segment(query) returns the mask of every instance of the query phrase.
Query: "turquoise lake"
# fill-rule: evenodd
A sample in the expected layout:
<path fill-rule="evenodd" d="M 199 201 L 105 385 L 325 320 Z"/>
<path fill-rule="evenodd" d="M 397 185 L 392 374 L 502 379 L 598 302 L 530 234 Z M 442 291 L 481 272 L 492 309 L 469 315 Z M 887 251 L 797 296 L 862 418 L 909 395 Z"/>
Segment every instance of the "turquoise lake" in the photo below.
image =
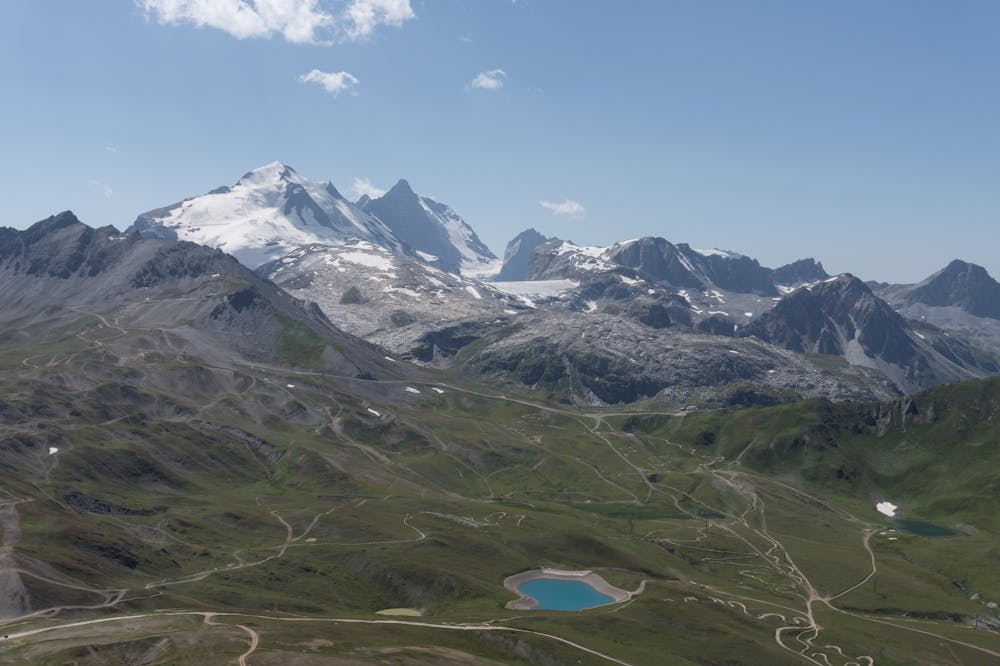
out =
<path fill-rule="evenodd" d="M 549 579 L 545 578 L 530 581 L 522 584 L 517 588 L 519 592 L 538 601 L 537 610 L 554 610 L 567 611 L 578 610 L 614 602 L 613 598 L 598 591 L 583 581 Z"/>

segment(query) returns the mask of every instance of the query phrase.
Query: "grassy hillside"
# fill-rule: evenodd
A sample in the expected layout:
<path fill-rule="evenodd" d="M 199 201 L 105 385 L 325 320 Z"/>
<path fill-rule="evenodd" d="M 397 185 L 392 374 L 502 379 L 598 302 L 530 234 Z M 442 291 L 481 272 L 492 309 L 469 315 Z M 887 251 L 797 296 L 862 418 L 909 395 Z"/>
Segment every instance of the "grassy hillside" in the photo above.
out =
<path fill-rule="evenodd" d="M 85 316 L 49 333 L 0 338 L 0 521 L 4 539 L 0 567 L 0 663 L 521 664 L 891 664 L 994 663 L 1000 659 L 1000 635 L 994 629 L 1000 581 L 988 562 L 997 561 L 998 380 L 953 385 L 889 404 L 833 404 L 823 401 L 732 411 L 636 414 L 541 405 L 509 391 L 504 395 L 445 376 L 375 381 L 302 370 L 322 352 L 311 337 L 290 331 L 282 351 L 299 369 L 167 352 L 146 329 L 103 330 Z M 642 592 L 624 604 L 575 613 L 506 610 L 505 576 L 542 566 L 598 570 L 610 583 Z M 898 503 L 902 523 L 874 511 L 879 500 Z M 386 608 L 415 608 L 422 617 L 389 617 L 375 613 Z"/>

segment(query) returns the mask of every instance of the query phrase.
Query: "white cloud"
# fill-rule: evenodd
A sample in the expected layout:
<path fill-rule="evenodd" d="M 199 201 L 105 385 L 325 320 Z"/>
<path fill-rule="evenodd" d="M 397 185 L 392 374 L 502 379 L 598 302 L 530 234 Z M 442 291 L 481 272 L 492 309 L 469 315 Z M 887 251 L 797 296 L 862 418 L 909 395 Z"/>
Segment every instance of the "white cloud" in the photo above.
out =
<path fill-rule="evenodd" d="M 487 90 L 498 90 L 503 87 L 506 74 L 504 70 L 500 69 L 494 69 L 481 72 L 470 82 L 469 87 Z"/>
<path fill-rule="evenodd" d="M 358 40 L 368 38 L 380 24 L 400 27 L 405 22 L 416 17 L 408 0 L 350 0 L 344 12 L 345 20 L 344 30 L 346 37 L 351 40 Z"/>
<path fill-rule="evenodd" d="M 331 35 L 342 41 L 353 41 L 367 38 L 381 25 L 399 26 L 405 21 L 415 17 L 408 0 L 346 0 L 340 13 L 334 13 L 324 8 L 320 0 L 136 0 L 137 4 L 163 24 L 175 24 L 188 23 L 196 26 L 220 29 L 239 39 L 254 38 L 268 38 L 277 33 L 292 43 L 328 43 Z"/>
<path fill-rule="evenodd" d="M 374 185 L 367 179 L 355 177 L 352 182 L 352 188 L 356 198 L 360 198 L 362 195 L 366 195 L 372 198 L 378 198 L 384 195 L 386 191 Z"/>
<path fill-rule="evenodd" d="M 105 145 L 104 150 L 109 153 L 117 153 L 119 152 L 117 147 L 113 144 L 109 144 Z"/>
<path fill-rule="evenodd" d="M 316 83 L 320 85 L 328 92 L 336 96 L 356 86 L 360 83 L 359 79 L 353 75 L 345 71 L 335 72 L 324 72 L 318 69 L 314 69 L 309 72 L 298 77 L 299 81 L 307 83 Z"/>
<path fill-rule="evenodd" d="M 577 218 L 585 215 L 587 210 L 578 202 L 567 199 L 562 202 L 555 202 L 539 201 L 540 205 L 555 215 L 560 215 Z"/>
<path fill-rule="evenodd" d="M 469 44 L 473 42 L 473 40 L 470 36 L 466 35 L 463 35 L 458 38 L 460 43 L 467 44 Z"/>

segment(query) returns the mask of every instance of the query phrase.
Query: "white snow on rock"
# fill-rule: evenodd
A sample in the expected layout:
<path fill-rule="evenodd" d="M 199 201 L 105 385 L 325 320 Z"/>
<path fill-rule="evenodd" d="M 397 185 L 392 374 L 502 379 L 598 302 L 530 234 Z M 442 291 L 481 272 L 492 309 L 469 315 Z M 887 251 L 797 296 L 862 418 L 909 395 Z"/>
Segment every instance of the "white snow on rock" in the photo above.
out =
<path fill-rule="evenodd" d="M 446 392 L 445 391 L 441 389 L 436 387 L 432 387 L 432 390 L 438 394 L 443 394 Z"/>
<path fill-rule="evenodd" d="M 481 295 L 477 289 L 471 285 L 466 285 L 465 290 L 469 293 L 476 299 L 482 299 Z"/>
<path fill-rule="evenodd" d="M 49 447 L 48 449 L 48 453 L 49 455 L 53 455 L 59 452 L 59 448 L 57 447 Z"/>
<path fill-rule="evenodd" d="M 695 252 L 704 256 L 719 256 L 732 259 L 742 258 L 744 255 L 731 251 L 717 248 L 707 249 L 690 248 Z"/>
<path fill-rule="evenodd" d="M 882 501 L 877 503 L 875 507 L 877 511 L 885 515 L 890 517 L 894 517 L 899 507 L 891 502 L 886 501 Z"/>
<path fill-rule="evenodd" d="M 564 292 L 579 286 L 578 282 L 567 279 L 559 279 L 556 280 L 520 281 L 498 282 L 490 283 L 493 287 L 500 291 L 517 296 L 539 298 L 555 297 Z"/>
<path fill-rule="evenodd" d="M 405 391 L 415 394 L 420 394 L 421 392 L 417 389 L 413 387 L 409 386 L 407 386 L 406 388 L 405 386 Z"/>
<path fill-rule="evenodd" d="M 420 296 L 420 293 L 410 289 L 402 287 L 385 287 L 382 292 L 389 293 L 401 293 L 408 296 L 419 300 Z"/>
<path fill-rule="evenodd" d="M 136 222 L 142 235 L 165 236 L 176 234 L 176 238 L 218 248 L 234 256 L 247 267 L 255 268 L 286 256 L 294 249 L 307 245 L 318 244 L 334 246 L 350 239 L 363 239 L 402 253 L 402 245 L 384 224 L 342 197 L 330 183 L 320 183 L 301 176 L 281 162 L 274 162 L 247 173 L 233 186 L 182 201 L 176 206 L 145 213 Z"/>
<path fill-rule="evenodd" d="M 389 270 L 393 268 L 393 262 L 391 258 L 387 256 L 373 253 L 369 253 L 357 251 L 339 253 L 338 257 L 343 260 L 352 263 L 368 267 L 376 268 L 384 270 Z"/>
<path fill-rule="evenodd" d="M 608 271 L 616 267 L 608 259 L 608 255 L 616 246 L 609 248 L 594 246 L 579 246 L 563 240 L 556 251 L 557 255 L 572 255 L 572 261 L 577 268 L 589 271 Z"/>
<path fill-rule="evenodd" d="M 381 413 L 371 408 L 367 408 L 367 411 L 376 416 L 376 417 L 380 417 Z"/>
<path fill-rule="evenodd" d="M 473 247 L 476 243 L 475 231 L 450 207 L 427 197 L 419 196 L 418 201 L 427 216 L 443 228 L 451 245 L 455 247 L 461 257 L 460 274 L 474 276 L 484 276 L 498 273 L 502 265 L 502 260 L 481 255 Z M 419 253 L 422 257 L 427 253 Z"/>

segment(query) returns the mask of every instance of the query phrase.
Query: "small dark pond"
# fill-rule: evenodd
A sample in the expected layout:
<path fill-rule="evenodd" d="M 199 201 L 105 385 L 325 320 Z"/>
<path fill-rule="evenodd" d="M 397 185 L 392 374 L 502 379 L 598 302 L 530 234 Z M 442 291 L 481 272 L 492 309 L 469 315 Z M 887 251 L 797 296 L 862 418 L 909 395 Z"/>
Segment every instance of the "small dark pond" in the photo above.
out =
<path fill-rule="evenodd" d="M 897 527 L 913 534 L 928 537 L 941 537 L 954 536 L 959 533 L 946 527 L 925 521 L 913 519 L 897 518 L 893 522 Z"/>

